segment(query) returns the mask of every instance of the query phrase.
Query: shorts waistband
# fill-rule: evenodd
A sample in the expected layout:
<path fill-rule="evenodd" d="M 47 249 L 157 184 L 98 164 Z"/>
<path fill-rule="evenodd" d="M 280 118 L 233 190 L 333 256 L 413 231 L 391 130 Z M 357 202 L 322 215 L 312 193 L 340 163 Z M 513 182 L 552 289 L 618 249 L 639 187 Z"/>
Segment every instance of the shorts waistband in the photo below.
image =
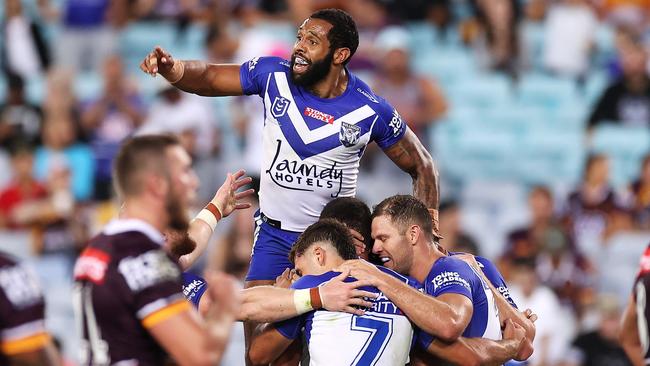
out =
<path fill-rule="evenodd" d="M 267 216 L 262 212 L 260 212 L 260 216 L 263 221 L 272 227 L 282 230 L 282 226 L 281 221 L 270 218 Z"/>

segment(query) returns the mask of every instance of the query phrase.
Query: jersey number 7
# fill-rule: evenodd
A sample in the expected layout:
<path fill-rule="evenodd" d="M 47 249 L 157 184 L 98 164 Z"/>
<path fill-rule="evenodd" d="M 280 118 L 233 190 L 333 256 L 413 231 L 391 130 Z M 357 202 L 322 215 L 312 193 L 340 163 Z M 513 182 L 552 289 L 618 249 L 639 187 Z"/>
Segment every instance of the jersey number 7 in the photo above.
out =
<path fill-rule="evenodd" d="M 375 365 L 380 358 L 386 347 L 393 333 L 393 319 L 391 318 L 369 315 L 365 315 L 361 317 L 353 316 L 350 330 L 369 333 L 370 335 L 357 355 L 350 366 L 370 366 Z"/>

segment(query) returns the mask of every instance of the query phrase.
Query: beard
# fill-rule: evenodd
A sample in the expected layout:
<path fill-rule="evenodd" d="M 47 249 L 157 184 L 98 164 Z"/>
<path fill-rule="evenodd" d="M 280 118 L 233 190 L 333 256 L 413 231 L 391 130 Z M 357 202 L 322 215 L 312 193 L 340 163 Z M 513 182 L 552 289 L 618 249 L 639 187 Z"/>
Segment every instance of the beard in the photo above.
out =
<path fill-rule="evenodd" d="M 192 253 L 196 247 L 196 242 L 190 238 L 187 231 L 178 231 L 168 230 L 165 234 L 166 239 L 167 247 L 172 255 L 176 258 Z"/>
<path fill-rule="evenodd" d="M 168 196 L 165 207 L 167 214 L 169 218 L 169 223 L 168 225 L 169 229 L 182 232 L 186 232 L 189 227 L 189 221 L 185 210 L 181 202 L 176 193 L 172 191 Z"/>
<path fill-rule="evenodd" d="M 299 86 L 307 88 L 324 79 L 326 75 L 330 72 L 331 66 L 333 59 L 334 50 L 330 50 L 326 56 L 322 59 L 311 63 L 303 74 L 299 75 L 295 74 L 293 70 L 293 66 L 295 62 L 296 55 L 292 55 L 291 62 L 290 75 L 293 83 Z"/>

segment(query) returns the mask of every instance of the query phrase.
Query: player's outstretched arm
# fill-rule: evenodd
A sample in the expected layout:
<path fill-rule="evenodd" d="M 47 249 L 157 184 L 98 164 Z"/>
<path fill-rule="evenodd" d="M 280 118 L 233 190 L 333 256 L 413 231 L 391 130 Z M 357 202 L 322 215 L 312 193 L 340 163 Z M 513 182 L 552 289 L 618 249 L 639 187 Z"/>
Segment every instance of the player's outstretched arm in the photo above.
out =
<path fill-rule="evenodd" d="M 142 71 L 153 76 L 160 74 L 176 87 L 184 91 L 204 96 L 232 96 L 243 95 L 243 92 L 240 80 L 240 65 L 232 64 L 212 64 L 201 61 L 175 60 L 170 53 L 158 46 L 153 51 L 146 56 L 140 65 Z"/>
<path fill-rule="evenodd" d="M 255 331 L 250 346 L 248 355 L 253 365 L 268 365 L 281 356 L 294 340 L 284 336 L 270 323 L 266 323 L 258 326 Z"/>
<path fill-rule="evenodd" d="M 298 290 L 285 289 L 272 286 L 259 286 L 242 290 L 242 305 L 237 317 L 239 321 L 270 322 L 275 322 L 295 317 L 306 312 L 323 308 L 330 311 L 347 312 L 363 316 L 364 311 L 355 307 L 369 308 L 373 304 L 363 298 L 375 298 L 377 294 L 357 289 L 369 285 L 369 281 L 343 282 L 350 272 L 345 272 L 319 287 L 310 289 Z"/>
<path fill-rule="evenodd" d="M 340 270 L 349 270 L 351 276 L 370 283 L 384 293 L 397 307 L 401 309 L 412 322 L 425 332 L 448 342 L 452 342 L 459 338 L 471 320 L 473 309 L 472 301 L 463 295 L 450 293 L 441 295 L 437 298 L 424 294 L 396 278 L 381 271 L 376 267 L 368 262 L 361 260 L 349 260 L 339 267 Z"/>
<path fill-rule="evenodd" d="M 641 366 L 645 365 L 643 352 L 641 342 L 639 338 L 638 326 L 636 308 L 636 302 L 632 296 L 624 313 L 621 330 L 619 336 L 619 340 L 628 357 L 634 366 Z"/>
<path fill-rule="evenodd" d="M 183 271 L 189 269 L 200 257 L 205 251 L 217 224 L 217 221 L 228 216 L 236 210 L 250 208 L 251 204 L 242 200 L 254 194 L 254 190 L 250 189 L 240 192 L 236 192 L 241 188 L 251 183 L 252 178 L 245 176 L 245 170 L 240 170 L 234 174 L 228 173 L 227 177 L 210 202 L 217 211 L 216 213 L 211 212 L 212 208 L 206 206 L 191 222 L 187 233 L 189 237 L 196 245 L 194 249 L 188 254 L 183 255 L 179 257 L 179 263 Z"/>
<path fill-rule="evenodd" d="M 486 365 L 501 365 L 507 361 L 513 359 L 524 345 L 525 339 L 525 330 L 515 323 L 511 321 L 507 321 L 503 340 L 498 341 L 482 338 L 459 338 L 456 342 L 450 343 L 446 343 L 436 340 L 433 341 L 427 350 L 427 352 L 455 364 L 471 366 Z"/>
<path fill-rule="evenodd" d="M 437 169 L 431 156 L 415 134 L 408 127 L 403 137 L 397 142 L 388 148 L 384 150 L 385 154 L 399 167 L 413 178 L 413 195 L 419 199 L 431 209 L 436 210 L 434 214 L 434 229 L 437 233 L 439 228 L 438 225 L 437 210 L 439 205 L 439 175 Z"/>

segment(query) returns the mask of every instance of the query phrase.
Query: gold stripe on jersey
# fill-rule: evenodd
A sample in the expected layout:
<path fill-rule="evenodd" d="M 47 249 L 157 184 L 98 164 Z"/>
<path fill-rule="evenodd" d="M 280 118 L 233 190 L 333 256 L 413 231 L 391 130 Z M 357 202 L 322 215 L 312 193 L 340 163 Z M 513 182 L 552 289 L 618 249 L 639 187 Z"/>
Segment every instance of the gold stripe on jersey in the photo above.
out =
<path fill-rule="evenodd" d="M 20 339 L 8 341 L 3 341 L 0 345 L 0 350 L 6 355 L 13 355 L 27 352 L 31 352 L 43 348 L 50 340 L 50 335 L 44 332 L 42 332 L 37 334 Z"/>
<path fill-rule="evenodd" d="M 146 328 L 150 328 L 171 317 L 172 316 L 188 310 L 191 308 L 189 303 L 186 299 L 181 299 L 148 315 L 141 321 L 143 326 Z"/>

